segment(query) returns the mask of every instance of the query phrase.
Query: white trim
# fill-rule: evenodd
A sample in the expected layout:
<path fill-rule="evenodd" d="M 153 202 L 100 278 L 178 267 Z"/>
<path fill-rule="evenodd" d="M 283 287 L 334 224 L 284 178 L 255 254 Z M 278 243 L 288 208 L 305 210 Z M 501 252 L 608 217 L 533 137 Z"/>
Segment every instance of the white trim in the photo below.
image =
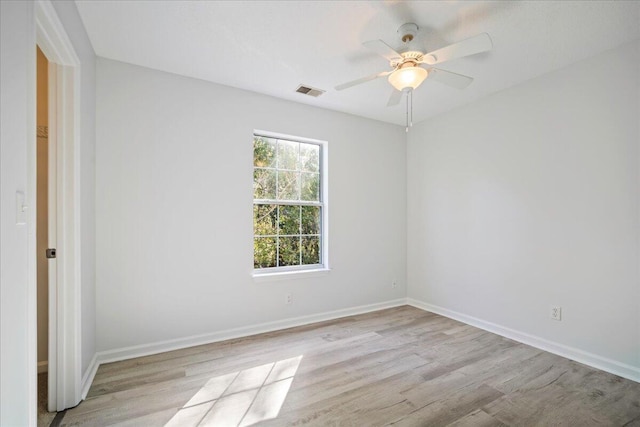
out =
<path fill-rule="evenodd" d="M 78 124 L 77 113 L 78 81 L 75 68 L 57 65 L 57 119 L 59 125 L 56 129 L 57 157 L 57 256 L 56 260 L 57 268 L 56 286 L 57 290 L 57 303 L 54 315 L 57 319 L 57 356 L 56 360 L 57 382 L 57 399 L 56 410 L 60 411 L 78 404 L 80 400 L 80 304 L 79 289 L 80 285 L 79 254 L 78 206 L 79 202 L 77 173 L 78 165 L 76 153 L 78 149 Z"/>
<path fill-rule="evenodd" d="M 98 357 L 95 353 L 82 379 L 81 386 L 81 398 L 83 401 L 86 397 L 99 367 Z"/>
<path fill-rule="evenodd" d="M 323 265 L 326 270 L 330 270 L 329 235 L 330 237 L 329 222 L 329 192 L 329 143 L 325 140 L 322 144 L 321 155 L 322 155 L 320 167 L 321 167 L 321 192 L 323 204 L 322 213 L 322 259 Z"/>
<path fill-rule="evenodd" d="M 37 27 L 36 42 L 42 51 L 49 60 L 55 59 L 55 62 L 60 65 L 71 66 L 78 66 L 80 61 L 66 32 L 56 13 L 53 5 L 50 0 L 36 0 L 35 5 L 36 23 Z"/>
<path fill-rule="evenodd" d="M 572 347 L 552 341 L 533 335 L 506 327 L 471 316 L 411 298 L 407 298 L 407 304 L 417 308 L 463 322 L 470 325 L 502 336 L 581 363 L 640 383 L 640 368 L 617 361 Z"/>
<path fill-rule="evenodd" d="M 50 381 L 50 393 L 49 408 L 58 411 L 77 405 L 81 399 L 81 352 L 80 321 L 81 317 L 80 296 L 81 273 L 80 268 L 80 193 L 79 189 L 80 163 L 80 61 L 70 40 L 50 0 L 36 0 L 35 5 L 36 42 L 55 69 L 55 81 L 49 83 L 55 85 L 55 123 L 50 123 L 50 129 L 54 129 L 57 148 L 57 245 L 58 250 L 56 288 L 52 294 L 55 302 L 50 311 L 50 323 L 56 327 L 50 333 L 49 375 Z M 35 118 L 35 104 L 32 111 Z"/>
<path fill-rule="evenodd" d="M 97 371 L 101 364 L 114 362 L 207 344 L 290 328 L 330 320 L 407 305 L 460 321 L 479 328 L 558 355 L 635 381 L 640 381 L 640 369 L 600 356 L 498 325 L 411 298 L 402 298 L 394 300 L 287 319 L 193 336 L 99 352 L 94 357 L 82 380 L 82 398 L 85 398 Z"/>
<path fill-rule="evenodd" d="M 406 305 L 406 298 L 359 306 L 281 320 L 198 335 L 117 349 L 97 353 L 97 364 L 109 363 L 139 357 L 206 344 L 233 339 L 295 327 L 323 321 L 332 320 L 343 317 L 366 313 Z"/>
<path fill-rule="evenodd" d="M 286 203 L 286 201 L 274 201 L 275 203 L 301 205 L 320 206 L 322 212 L 320 237 L 322 246 L 321 251 L 321 258 L 322 262 L 319 267 L 313 267 L 312 270 L 330 270 L 329 251 L 329 180 L 329 166 L 328 162 L 329 156 L 328 152 L 329 148 L 329 141 L 309 138 L 255 129 L 253 131 L 252 138 L 258 136 L 276 139 L 280 139 L 293 142 L 314 144 L 320 146 L 320 167 L 319 171 L 321 180 L 320 189 L 321 199 L 319 203 L 306 203 L 302 201 L 297 201 L 290 203 Z M 274 267 L 268 269 L 264 274 L 260 273 L 261 269 L 254 270 L 253 274 L 254 278 L 265 275 L 284 273 L 291 271 L 304 271 L 304 268 Z M 257 200 L 252 198 L 254 205 Z"/>
<path fill-rule="evenodd" d="M 640 286 L 636 285 L 637 295 L 637 309 L 638 307 L 637 316 L 637 338 L 636 359 L 640 365 Z M 634 194 L 635 208 L 637 213 L 636 238 L 636 248 L 640 247 L 640 197 L 637 191 Z M 637 252 L 637 277 L 640 277 L 640 249 Z M 636 161 L 636 165 L 640 165 L 640 149 L 636 150 L 637 156 Z M 635 188 L 640 188 L 640 173 L 636 173 L 637 187 Z M 640 99 L 640 86 L 639 84 L 637 90 L 638 99 Z M 640 135 L 640 121 L 637 121 L 638 129 L 638 135 Z M 640 49 L 640 41 L 636 46 Z"/>
<path fill-rule="evenodd" d="M 48 225 L 47 248 L 58 248 L 57 241 L 57 195 L 58 191 L 57 182 L 58 159 L 57 154 L 57 130 L 58 125 L 57 116 L 57 65 L 49 62 L 48 69 L 49 106 L 48 117 L 50 131 L 47 145 L 48 167 L 48 208 L 47 217 Z M 52 412 L 57 410 L 57 388 L 58 384 L 57 375 L 57 339 L 58 323 L 56 314 L 58 309 L 57 266 L 57 259 L 47 260 L 48 266 L 48 311 L 49 315 L 48 324 L 48 353 L 49 363 L 53 368 L 49 370 L 48 381 L 48 410 Z"/>
<path fill-rule="evenodd" d="M 37 363 L 37 370 L 38 374 L 48 372 L 48 361 L 41 361 Z"/>
<path fill-rule="evenodd" d="M 318 269 L 282 271 L 269 273 L 264 273 L 259 270 L 254 270 L 252 277 L 255 282 L 270 282 L 286 280 L 301 279 L 320 277 L 328 275 L 331 269 L 323 268 Z"/>
<path fill-rule="evenodd" d="M 27 381 L 27 391 L 28 395 L 27 408 L 28 412 L 27 421 L 29 425 L 37 425 L 37 364 L 38 360 L 37 353 L 37 238 L 36 233 L 37 215 L 36 211 L 37 201 L 37 134 L 36 130 L 37 120 L 36 108 L 37 92 L 37 59 L 35 45 L 35 34 L 31 32 L 26 45 L 32 48 L 28 57 L 27 68 L 28 77 L 27 90 L 27 110 L 26 135 L 27 141 L 26 145 L 27 163 L 26 199 L 27 213 L 27 281 L 26 285 L 27 309 L 27 322 L 26 326 L 27 346 L 27 364 L 28 368 Z M 35 21 L 35 8 L 28 4 L 28 20 Z M 20 327 L 18 324 L 13 327 Z"/>
<path fill-rule="evenodd" d="M 323 146 L 327 144 L 327 140 L 321 140 L 304 137 L 302 137 L 286 134 L 256 129 L 255 128 L 252 135 L 264 136 L 262 137 L 277 139 L 281 139 L 293 142 L 311 143 Z"/>

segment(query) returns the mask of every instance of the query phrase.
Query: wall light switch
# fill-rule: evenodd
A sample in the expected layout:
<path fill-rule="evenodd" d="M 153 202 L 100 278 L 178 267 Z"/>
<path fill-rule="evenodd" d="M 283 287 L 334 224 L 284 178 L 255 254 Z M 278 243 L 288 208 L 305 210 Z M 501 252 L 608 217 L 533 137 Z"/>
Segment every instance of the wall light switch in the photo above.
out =
<path fill-rule="evenodd" d="M 27 221 L 27 207 L 25 204 L 25 200 L 26 200 L 24 192 L 20 191 L 16 191 L 16 225 L 26 225 Z"/>

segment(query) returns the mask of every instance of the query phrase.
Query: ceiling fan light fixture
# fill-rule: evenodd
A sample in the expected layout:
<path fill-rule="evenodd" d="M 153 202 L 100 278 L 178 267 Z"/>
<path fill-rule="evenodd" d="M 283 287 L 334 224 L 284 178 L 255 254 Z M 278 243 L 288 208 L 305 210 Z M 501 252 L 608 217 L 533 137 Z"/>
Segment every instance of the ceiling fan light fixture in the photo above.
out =
<path fill-rule="evenodd" d="M 400 68 L 389 75 L 388 80 L 391 85 L 398 90 L 401 91 L 405 89 L 415 89 L 428 77 L 428 71 L 422 67 L 415 66 L 411 67 Z"/>

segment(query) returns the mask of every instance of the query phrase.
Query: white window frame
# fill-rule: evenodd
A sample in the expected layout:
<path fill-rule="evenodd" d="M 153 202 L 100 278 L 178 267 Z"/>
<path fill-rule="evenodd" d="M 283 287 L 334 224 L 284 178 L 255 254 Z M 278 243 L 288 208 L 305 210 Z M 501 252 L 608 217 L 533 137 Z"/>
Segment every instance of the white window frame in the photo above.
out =
<path fill-rule="evenodd" d="M 301 275 L 312 277 L 329 271 L 328 230 L 328 142 L 326 141 L 290 135 L 255 129 L 253 132 L 251 142 L 255 136 L 301 143 L 315 144 L 320 147 L 319 165 L 320 181 L 320 202 L 292 201 L 281 201 L 266 199 L 252 199 L 252 211 L 256 201 L 272 204 L 284 205 L 321 206 L 320 252 L 321 264 L 272 267 L 253 269 L 253 277 L 257 279 L 280 278 L 289 278 Z M 256 235 L 252 232 L 252 242 Z M 252 164 L 253 166 L 253 149 L 252 151 Z M 253 231 L 253 214 L 252 216 L 252 229 Z M 252 177 L 254 167 L 252 166 Z"/>

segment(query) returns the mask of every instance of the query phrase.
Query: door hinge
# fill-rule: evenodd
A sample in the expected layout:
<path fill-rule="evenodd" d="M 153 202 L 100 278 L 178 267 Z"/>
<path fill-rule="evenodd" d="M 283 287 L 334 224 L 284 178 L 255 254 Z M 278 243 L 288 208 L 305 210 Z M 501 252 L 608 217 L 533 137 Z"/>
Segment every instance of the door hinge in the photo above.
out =
<path fill-rule="evenodd" d="M 46 258 L 51 259 L 56 258 L 56 249 L 54 248 L 48 248 L 50 249 L 46 249 Z"/>

